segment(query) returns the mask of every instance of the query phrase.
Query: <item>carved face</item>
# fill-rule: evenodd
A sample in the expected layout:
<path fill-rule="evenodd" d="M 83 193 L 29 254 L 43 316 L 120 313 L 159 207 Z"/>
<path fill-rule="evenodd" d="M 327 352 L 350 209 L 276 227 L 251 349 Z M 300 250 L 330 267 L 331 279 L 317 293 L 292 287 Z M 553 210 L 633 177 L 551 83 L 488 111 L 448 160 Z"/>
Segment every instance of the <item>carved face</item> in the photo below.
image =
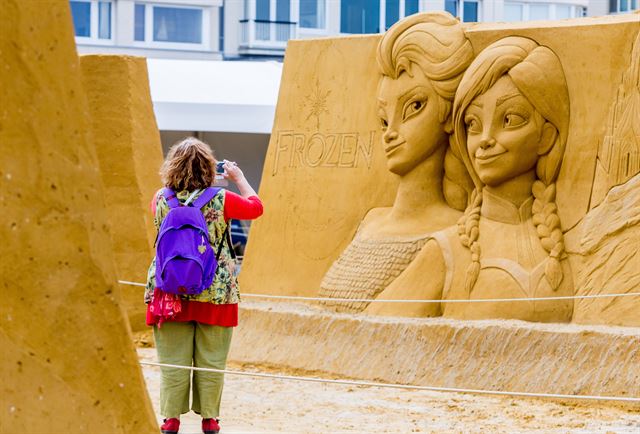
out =
<path fill-rule="evenodd" d="M 402 176 L 408 173 L 428 157 L 440 146 L 447 143 L 448 136 L 444 130 L 444 123 L 439 122 L 439 111 L 438 96 L 430 82 L 419 67 L 412 63 L 410 74 L 405 71 L 395 80 L 384 75 L 379 87 L 378 100 L 378 111 L 383 133 L 383 146 L 387 161 L 387 167 L 391 172 Z"/>
<path fill-rule="evenodd" d="M 489 90 L 474 99 L 464 113 L 464 118 L 467 134 L 467 150 L 474 169 L 483 183 L 490 186 L 497 186 L 508 180 L 534 169 L 540 154 L 548 148 L 550 140 L 555 139 L 555 128 L 543 118 L 517 88 L 510 77 L 506 75 L 500 78 Z"/>

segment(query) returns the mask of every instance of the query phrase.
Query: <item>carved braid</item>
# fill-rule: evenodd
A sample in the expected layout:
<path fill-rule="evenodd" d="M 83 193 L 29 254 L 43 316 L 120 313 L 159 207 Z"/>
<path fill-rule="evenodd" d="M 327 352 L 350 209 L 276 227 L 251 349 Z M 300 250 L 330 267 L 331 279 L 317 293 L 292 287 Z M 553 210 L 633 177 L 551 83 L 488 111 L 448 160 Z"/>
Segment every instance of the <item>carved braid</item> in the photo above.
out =
<path fill-rule="evenodd" d="M 545 268 L 545 277 L 553 290 L 557 290 L 563 279 L 563 274 L 560 262 L 565 246 L 559 218 L 557 212 L 557 205 L 555 204 L 556 190 L 555 183 L 551 183 L 547 186 L 542 181 L 538 180 L 533 183 L 532 191 L 535 199 L 532 206 L 533 220 L 539 238 L 543 247 L 549 254 Z"/>
<path fill-rule="evenodd" d="M 482 190 L 476 188 L 472 193 L 470 204 L 465 213 L 458 221 L 458 234 L 462 244 L 470 249 L 471 253 L 471 262 L 466 271 L 465 288 L 467 294 L 471 294 L 470 293 L 477 280 L 480 269 L 480 255 L 481 251 L 479 241 L 479 223 L 482 200 Z"/>

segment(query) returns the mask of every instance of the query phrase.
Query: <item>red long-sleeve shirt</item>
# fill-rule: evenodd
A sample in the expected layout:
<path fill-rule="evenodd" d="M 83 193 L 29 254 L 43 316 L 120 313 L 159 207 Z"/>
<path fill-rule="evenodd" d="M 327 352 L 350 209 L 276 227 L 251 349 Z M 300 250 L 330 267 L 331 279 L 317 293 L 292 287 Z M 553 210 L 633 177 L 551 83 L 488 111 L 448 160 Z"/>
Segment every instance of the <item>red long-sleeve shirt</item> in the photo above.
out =
<path fill-rule="evenodd" d="M 217 304 L 187 300 L 182 300 L 182 306 L 181 311 L 171 320 L 180 322 L 195 321 L 201 323 L 226 327 L 235 327 L 238 323 L 238 304 Z M 251 196 L 246 198 L 225 189 L 224 214 L 224 219 L 228 223 L 230 219 L 236 219 L 249 220 L 257 218 L 263 214 L 263 204 L 257 196 Z M 152 325 L 156 324 L 156 320 L 147 305 L 146 321 L 147 325 Z M 154 195 L 151 205 L 152 212 L 155 216 L 156 200 Z M 154 293 L 154 298 L 160 290 L 156 287 Z"/>

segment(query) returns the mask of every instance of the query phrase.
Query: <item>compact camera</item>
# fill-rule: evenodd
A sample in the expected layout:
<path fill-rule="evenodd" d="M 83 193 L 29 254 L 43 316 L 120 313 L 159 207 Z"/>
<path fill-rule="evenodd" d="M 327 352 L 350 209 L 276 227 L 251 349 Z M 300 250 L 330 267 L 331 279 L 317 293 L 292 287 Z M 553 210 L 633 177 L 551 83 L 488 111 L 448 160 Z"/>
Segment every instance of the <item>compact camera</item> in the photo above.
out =
<path fill-rule="evenodd" d="M 226 161 L 218 161 L 216 165 L 216 172 L 217 174 L 221 174 L 224 173 L 224 162 Z"/>

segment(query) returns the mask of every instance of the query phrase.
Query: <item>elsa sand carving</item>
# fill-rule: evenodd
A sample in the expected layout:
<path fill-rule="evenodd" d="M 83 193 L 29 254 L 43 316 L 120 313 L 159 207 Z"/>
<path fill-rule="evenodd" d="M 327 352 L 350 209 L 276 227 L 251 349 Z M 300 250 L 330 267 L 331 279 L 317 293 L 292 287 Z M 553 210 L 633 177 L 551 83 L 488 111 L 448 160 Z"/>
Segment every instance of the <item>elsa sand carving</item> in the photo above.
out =
<path fill-rule="evenodd" d="M 473 50 L 459 22 L 448 14 L 439 12 L 418 14 L 397 23 L 383 36 L 377 51 L 377 62 L 382 75 L 379 83 L 377 107 L 383 133 L 382 145 L 386 156 L 388 169 L 401 179 L 393 206 L 389 208 L 377 208 L 370 210 L 359 227 L 354 239 L 326 274 L 321 285 L 320 295 L 326 297 L 353 298 L 373 298 L 401 273 L 420 250 L 432 232 L 448 227 L 458 219 L 466 204 L 471 185 L 463 165 L 451 152 L 449 144 L 453 130 L 452 119 L 452 107 L 455 91 L 464 71 L 472 60 Z M 328 304 L 350 311 L 359 311 L 366 307 L 366 302 L 332 302 Z M 447 174 L 443 182 L 443 173 Z"/>
<path fill-rule="evenodd" d="M 555 201 L 555 185 L 564 153 L 569 123 L 569 99 L 563 68 L 557 56 L 548 48 L 524 37 L 508 37 L 494 43 L 481 52 L 468 68 L 457 90 L 453 111 L 456 145 L 475 186 L 469 205 L 457 225 L 427 243 L 415 261 L 416 266 L 408 269 L 379 298 L 429 298 L 460 299 L 539 297 L 573 294 L 573 282 L 564 250 L 564 241 Z M 460 318 L 509 318 L 546 322 L 571 320 L 572 301 L 557 301 L 502 303 L 443 303 L 442 311 L 445 316 Z M 417 305 L 391 305 L 377 304 L 369 307 L 371 313 L 417 316 L 438 314 L 435 309 Z"/>

